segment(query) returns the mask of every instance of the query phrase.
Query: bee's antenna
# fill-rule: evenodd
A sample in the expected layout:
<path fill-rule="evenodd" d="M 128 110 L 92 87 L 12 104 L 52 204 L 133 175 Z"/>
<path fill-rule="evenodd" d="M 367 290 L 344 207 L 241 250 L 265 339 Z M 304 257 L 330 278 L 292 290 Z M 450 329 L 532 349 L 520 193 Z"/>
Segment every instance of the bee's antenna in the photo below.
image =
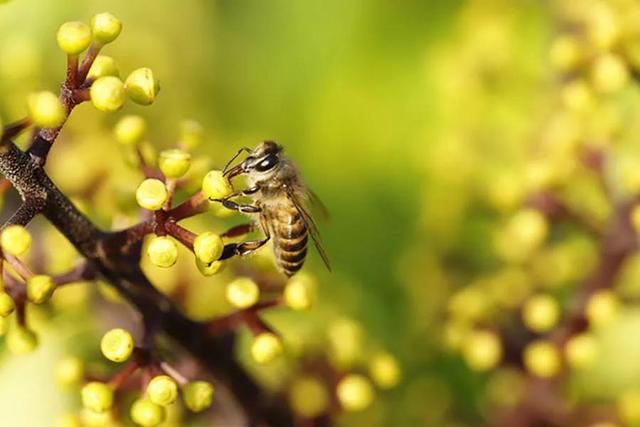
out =
<path fill-rule="evenodd" d="M 223 170 L 223 175 L 227 173 L 228 168 L 235 159 L 244 151 L 250 153 L 251 151 L 252 150 L 247 147 L 241 147 L 237 152 L 226 164 Z"/>

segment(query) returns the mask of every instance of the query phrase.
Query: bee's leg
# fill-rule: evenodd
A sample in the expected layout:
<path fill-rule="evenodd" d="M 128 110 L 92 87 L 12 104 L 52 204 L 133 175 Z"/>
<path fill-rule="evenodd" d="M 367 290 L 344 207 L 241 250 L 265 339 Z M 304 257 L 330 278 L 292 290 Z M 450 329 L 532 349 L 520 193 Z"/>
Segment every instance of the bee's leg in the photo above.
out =
<path fill-rule="evenodd" d="M 265 238 L 261 240 L 255 240 L 238 243 L 225 244 L 222 255 L 217 260 L 223 260 L 238 255 L 243 256 L 255 251 L 266 244 L 270 239 L 270 233 L 268 227 L 266 227 L 263 219 L 261 223 Z M 244 224 L 244 226 L 248 226 L 255 227 L 255 224 Z M 239 228 L 242 226 L 234 227 L 235 228 Z"/>
<path fill-rule="evenodd" d="M 260 190 L 260 187 L 256 185 L 254 187 L 250 187 L 243 190 L 241 192 L 242 195 L 250 195 L 254 194 Z"/>
<path fill-rule="evenodd" d="M 233 227 L 225 232 L 221 234 L 221 237 L 236 237 L 247 234 L 255 230 L 256 226 L 255 222 L 237 225 Z"/>
<path fill-rule="evenodd" d="M 244 213 L 258 213 L 262 211 L 260 207 L 248 204 L 240 204 L 231 200 L 226 199 L 222 199 L 221 202 L 223 206 L 229 209 L 238 211 Z"/>

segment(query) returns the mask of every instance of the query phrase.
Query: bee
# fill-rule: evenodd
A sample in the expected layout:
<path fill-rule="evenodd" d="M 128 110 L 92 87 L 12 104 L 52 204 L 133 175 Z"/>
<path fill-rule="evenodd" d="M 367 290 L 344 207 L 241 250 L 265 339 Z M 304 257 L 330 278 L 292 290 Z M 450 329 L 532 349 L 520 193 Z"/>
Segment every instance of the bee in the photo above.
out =
<path fill-rule="evenodd" d="M 322 246 L 319 233 L 315 222 L 307 208 L 307 202 L 315 202 L 326 216 L 326 211 L 315 194 L 306 188 L 296 167 L 289 158 L 284 155 L 282 146 L 272 141 L 264 141 L 252 150 L 245 147 L 240 149 L 229 161 L 223 171 L 223 176 L 230 180 L 239 175 L 246 176 L 248 187 L 241 191 L 235 191 L 223 199 L 216 199 L 226 208 L 250 215 L 257 215 L 259 220 L 235 227 L 223 234 L 224 237 L 235 237 L 253 231 L 258 224 L 264 234 L 264 239 L 227 244 L 220 259 L 224 259 L 237 255 L 243 256 L 255 251 L 272 239 L 276 263 L 279 270 L 289 278 L 302 268 L 307 254 L 308 237 L 310 236 L 327 268 L 330 270 L 329 260 Z M 248 196 L 253 200 L 253 204 L 243 204 L 233 200 L 239 196 Z M 247 152 L 248 156 L 234 167 L 229 167 L 242 152 Z"/>

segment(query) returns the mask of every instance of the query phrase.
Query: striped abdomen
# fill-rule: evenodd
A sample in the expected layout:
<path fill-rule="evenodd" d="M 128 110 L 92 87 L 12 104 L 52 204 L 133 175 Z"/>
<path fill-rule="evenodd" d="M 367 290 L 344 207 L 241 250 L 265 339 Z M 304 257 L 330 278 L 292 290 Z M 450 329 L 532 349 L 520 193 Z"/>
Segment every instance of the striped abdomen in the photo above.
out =
<path fill-rule="evenodd" d="M 289 277 L 293 275 L 300 270 L 303 265 L 307 251 L 308 230 L 305 221 L 295 206 L 292 203 L 291 206 L 282 207 L 269 213 L 269 217 L 276 262 L 280 270 Z"/>

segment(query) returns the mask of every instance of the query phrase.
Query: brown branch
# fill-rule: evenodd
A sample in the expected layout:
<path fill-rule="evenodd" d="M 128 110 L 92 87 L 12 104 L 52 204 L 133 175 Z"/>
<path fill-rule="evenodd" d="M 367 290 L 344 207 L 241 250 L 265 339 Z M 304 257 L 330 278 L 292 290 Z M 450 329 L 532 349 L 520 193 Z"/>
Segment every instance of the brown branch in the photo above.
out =
<path fill-rule="evenodd" d="M 290 426 L 293 418 L 285 400 L 273 398 L 253 380 L 241 365 L 235 360 L 233 348 L 235 340 L 234 332 L 217 336 L 209 335 L 206 325 L 189 319 L 164 295 L 151 285 L 139 267 L 140 245 L 133 245 L 130 251 L 109 252 L 105 250 L 109 243 L 113 243 L 112 234 L 100 230 L 81 213 L 75 207 L 48 177 L 38 161 L 19 149 L 11 141 L 0 147 L 0 173 L 9 179 L 24 199 L 33 194 L 44 204 L 42 213 L 76 248 L 99 274 L 113 285 L 141 314 L 146 322 L 158 324 L 158 330 L 169 336 L 193 356 L 229 389 L 244 410 L 250 425 Z"/>
<path fill-rule="evenodd" d="M 205 196 L 199 191 L 191 197 L 176 207 L 169 211 L 168 210 L 168 215 L 176 221 L 179 221 L 186 218 L 202 213 L 206 211 L 209 203 Z"/>
<path fill-rule="evenodd" d="M 94 61 L 98 55 L 103 45 L 98 43 L 93 42 L 79 67 L 77 75 L 78 82 L 81 84 L 85 83 L 87 75 Z"/>

